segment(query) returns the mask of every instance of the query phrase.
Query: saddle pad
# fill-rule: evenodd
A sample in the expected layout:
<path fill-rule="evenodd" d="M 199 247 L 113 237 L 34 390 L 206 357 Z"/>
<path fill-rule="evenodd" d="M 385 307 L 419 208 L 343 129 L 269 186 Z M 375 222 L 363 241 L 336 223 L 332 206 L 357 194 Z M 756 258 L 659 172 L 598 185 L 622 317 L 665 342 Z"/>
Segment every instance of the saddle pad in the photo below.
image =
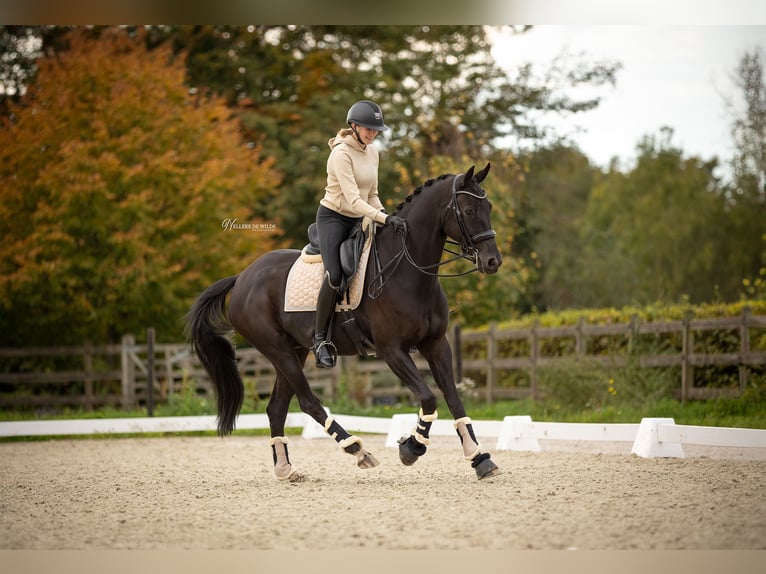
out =
<path fill-rule="evenodd" d="M 287 276 L 284 311 L 289 312 L 311 312 L 316 310 L 316 303 L 320 287 L 324 277 L 325 269 L 320 256 L 308 258 L 301 254 L 291 268 Z M 364 287 L 364 279 L 372 241 L 372 235 L 375 231 L 374 226 L 369 231 L 362 252 L 357 271 L 349 283 L 348 296 L 344 295 L 343 299 L 336 307 L 336 311 L 351 310 L 357 308 L 361 301 Z M 366 218 L 364 222 L 366 228 L 369 222 Z M 316 262 L 311 262 L 312 258 Z"/>

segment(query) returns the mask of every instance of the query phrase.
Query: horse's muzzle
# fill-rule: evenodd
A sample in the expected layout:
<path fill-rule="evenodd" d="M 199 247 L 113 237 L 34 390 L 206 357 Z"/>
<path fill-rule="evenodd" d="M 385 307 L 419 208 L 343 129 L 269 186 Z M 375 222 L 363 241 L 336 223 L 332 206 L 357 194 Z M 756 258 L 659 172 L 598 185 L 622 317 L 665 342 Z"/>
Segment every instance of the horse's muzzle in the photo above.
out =
<path fill-rule="evenodd" d="M 485 259 L 479 253 L 477 264 L 478 268 L 481 273 L 489 274 L 493 274 L 497 272 L 502 264 L 502 257 L 499 252 Z"/>

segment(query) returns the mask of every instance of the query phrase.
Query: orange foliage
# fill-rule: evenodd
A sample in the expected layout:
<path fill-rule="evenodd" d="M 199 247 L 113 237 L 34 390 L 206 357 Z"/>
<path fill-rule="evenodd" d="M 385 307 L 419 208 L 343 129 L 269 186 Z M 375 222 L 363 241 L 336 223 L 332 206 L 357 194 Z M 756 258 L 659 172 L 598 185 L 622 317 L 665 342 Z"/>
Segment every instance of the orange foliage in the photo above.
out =
<path fill-rule="evenodd" d="M 220 99 L 202 98 L 188 93 L 183 58 L 173 56 L 169 45 L 147 50 L 143 41 L 111 28 L 98 35 L 80 28 L 69 36 L 70 50 L 40 60 L 36 81 L 0 129 L 0 326 L 0 344 L 56 343 L 112 340 L 129 331 L 141 335 L 147 326 L 156 326 L 159 338 L 179 339 L 183 316 L 196 293 L 221 276 L 234 274 L 275 244 L 273 231 L 224 230 L 222 222 L 228 218 L 254 224 L 253 207 L 273 194 L 279 182 L 269 159 L 262 159 L 260 147 L 243 143 L 239 123 Z"/>

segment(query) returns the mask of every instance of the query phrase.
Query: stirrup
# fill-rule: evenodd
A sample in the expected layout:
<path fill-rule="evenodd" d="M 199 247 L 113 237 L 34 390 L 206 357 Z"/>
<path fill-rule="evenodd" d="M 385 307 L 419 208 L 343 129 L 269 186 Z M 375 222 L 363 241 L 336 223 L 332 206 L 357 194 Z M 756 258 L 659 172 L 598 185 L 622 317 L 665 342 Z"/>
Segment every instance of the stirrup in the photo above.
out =
<path fill-rule="evenodd" d="M 319 368 L 332 368 L 336 365 L 337 349 L 332 342 L 333 341 L 325 340 L 314 346 L 314 351 L 316 362 L 316 366 Z"/>

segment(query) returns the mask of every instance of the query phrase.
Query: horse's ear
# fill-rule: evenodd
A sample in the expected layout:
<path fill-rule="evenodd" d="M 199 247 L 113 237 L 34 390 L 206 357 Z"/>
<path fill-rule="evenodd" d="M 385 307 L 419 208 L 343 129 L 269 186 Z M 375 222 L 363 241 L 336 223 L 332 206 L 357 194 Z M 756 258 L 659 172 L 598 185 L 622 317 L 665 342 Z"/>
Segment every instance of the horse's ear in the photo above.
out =
<path fill-rule="evenodd" d="M 471 166 L 464 175 L 461 183 L 461 187 L 463 187 L 463 188 L 467 186 L 468 182 L 470 182 L 474 175 L 475 166 Z"/>
<path fill-rule="evenodd" d="M 488 162 L 486 166 L 481 171 L 476 174 L 475 178 L 478 183 L 481 183 L 486 177 L 490 170 L 490 163 Z"/>

